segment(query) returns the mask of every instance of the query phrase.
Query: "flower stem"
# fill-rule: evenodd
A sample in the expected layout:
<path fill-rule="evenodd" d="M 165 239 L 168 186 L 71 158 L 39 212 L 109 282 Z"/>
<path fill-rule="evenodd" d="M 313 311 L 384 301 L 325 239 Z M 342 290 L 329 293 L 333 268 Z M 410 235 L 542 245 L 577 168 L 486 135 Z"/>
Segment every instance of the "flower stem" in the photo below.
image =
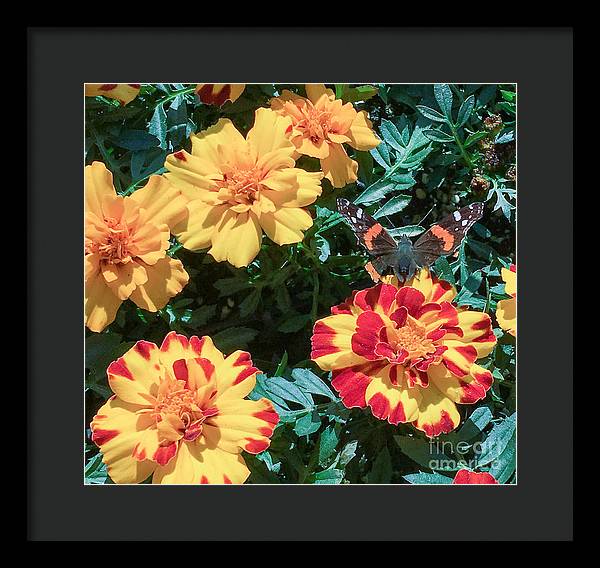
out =
<path fill-rule="evenodd" d="M 449 124 L 451 131 L 456 143 L 463 158 L 467 165 L 471 171 L 474 169 L 474 166 L 464 147 L 456 129 L 453 124 Z"/>

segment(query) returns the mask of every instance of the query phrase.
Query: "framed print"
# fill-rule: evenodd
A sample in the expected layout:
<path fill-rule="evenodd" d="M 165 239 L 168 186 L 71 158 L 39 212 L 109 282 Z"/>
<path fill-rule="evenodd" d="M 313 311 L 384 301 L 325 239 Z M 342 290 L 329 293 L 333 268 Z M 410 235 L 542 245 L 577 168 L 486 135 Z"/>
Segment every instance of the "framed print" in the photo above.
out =
<path fill-rule="evenodd" d="M 182 66 L 170 66 L 142 27 L 126 34 L 111 29 L 67 34 L 45 28 L 29 33 L 32 85 L 44 80 L 46 54 L 85 46 L 82 64 L 64 72 L 65 105 L 77 110 L 55 146 L 67 162 L 58 170 L 33 134 L 30 209 L 33 274 L 31 318 L 47 323 L 32 327 L 32 347 L 54 354 L 32 358 L 30 373 L 30 467 L 31 537 L 36 539 L 93 538 L 204 540 L 337 540 L 570 538 L 571 387 L 561 383 L 564 418 L 552 432 L 554 444 L 561 442 L 567 461 L 555 505 L 565 511 L 562 523 L 529 522 L 527 537 L 513 523 L 535 516 L 532 507 L 523 512 L 523 499 L 545 500 L 535 461 L 552 454 L 546 415 L 558 388 L 543 370 L 563 365 L 565 357 L 550 362 L 538 328 L 551 306 L 565 352 L 571 346 L 568 295 L 558 305 L 550 286 L 533 283 L 553 256 L 543 235 L 559 196 L 564 217 L 571 205 L 572 36 L 568 30 L 504 31 L 504 50 L 492 71 L 472 63 L 461 69 L 440 65 L 441 50 L 459 50 L 483 30 L 365 29 L 378 46 L 383 69 L 359 76 L 342 49 L 335 70 L 305 65 L 282 73 L 277 49 L 261 71 L 243 65 L 265 46 L 282 43 L 280 31 L 236 28 L 226 31 L 232 52 L 219 53 L 190 75 L 189 54 L 207 50 L 217 30 L 160 30 L 166 41 L 177 40 Z M 203 503 L 215 511 L 214 522 L 203 534 L 140 526 L 123 531 L 101 521 L 100 503 L 119 509 L 136 507 L 142 519 L 150 504 L 168 516 L 183 503 Z M 553 52 L 564 77 L 551 85 L 564 103 L 554 120 L 562 159 L 543 169 L 531 137 L 543 134 L 544 69 L 522 71 L 518 64 L 542 50 Z M 452 509 L 465 498 L 501 526 L 490 533 L 478 524 L 467 537 L 452 525 L 424 535 L 417 530 L 433 510 Z M 56 496 L 41 485 L 42 471 L 48 484 L 82 495 L 72 502 L 79 518 L 98 514 L 99 534 L 81 534 L 72 523 L 51 526 L 46 522 Z M 345 518 L 378 518 L 370 530 L 327 528 L 309 512 L 326 508 Z M 294 30 L 292 36 L 311 35 L 310 49 L 329 49 L 351 30 Z M 55 132 L 53 122 L 35 88 L 31 90 L 31 128 Z M 419 52 L 400 77 L 388 64 L 408 47 Z M 399 507 L 409 515 L 411 529 L 400 535 L 387 524 Z M 63 441 L 58 450 L 43 443 L 44 423 Z M 60 264 L 48 253 L 49 237 L 65 244 Z M 150 45 L 143 58 L 125 47 Z M 267 508 L 282 522 L 266 527 Z M 60 380 L 39 362 L 60 368 Z M 557 247 L 571 245 L 570 231 Z"/>

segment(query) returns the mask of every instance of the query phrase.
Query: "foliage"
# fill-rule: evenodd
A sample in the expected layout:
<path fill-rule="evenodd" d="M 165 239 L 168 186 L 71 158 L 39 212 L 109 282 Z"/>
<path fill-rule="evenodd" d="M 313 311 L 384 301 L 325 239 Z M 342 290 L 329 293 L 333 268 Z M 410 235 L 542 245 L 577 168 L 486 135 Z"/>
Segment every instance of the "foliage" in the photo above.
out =
<path fill-rule="evenodd" d="M 191 282 L 163 309 L 151 314 L 126 301 L 120 308 L 115 322 L 101 334 L 86 332 L 86 425 L 111 393 L 106 381 L 106 366 L 141 338 L 158 344 L 171 329 L 186 335 L 210 335 L 224 353 L 246 348 L 261 371 L 251 398 L 268 397 L 281 417 L 268 450 L 245 458 L 252 473 L 249 483 L 450 483 L 456 471 L 462 467 L 491 472 L 501 483 L 515 483 L 515 340 L 494 324 L 498 345 L 482 364 L 493 373 L 494 384 L 483 402 L 460 407 L 464 418 L 457 430 L 432 441 L 409 425 L 393 426 L 372 416 L 368 410 L 346 409 L 330 385 L 330 377 L 309 361 L 311 332 L 314 322 L 356 290 L 371 285 L 363 266 L 367 257 L 336 210 L 335 199 L 341 195 L 361 205 L 397 235 L 416 236 L 434 222 L 464 204 L 482 200 L 486 205 L 485 218 L 474 226 L 460 248 L 457 258 L 440 258 L 432 270 L 458 287 L 457 304 L 494 314 L 498 301 L 507 297 L 499 271 L 515 261 L 515 158 L 516 94 L 514 85 L 380 85 L 332 85 L 338 97 L 367 111 L 382 144 L 370 152 L 349 151 L 359 165 L 357 182 L 335 191 L 325 179 L 321 198 L 309 208 L 315 221 L 300 244 L 277 246 L 265 237 L 258 257 L 245 269 L 215 262 L 205 252 L 193 253 L 182 248 L 173 237 L 169 254 L 183 261 Z M 217 107 L 200 103 L 192 84 L 143 85 L 137 98 L 125 106 L 104 97 L 86 98 L 86 164 L 99 159 L 113 173 L 116 190 L 124 196 L 143 186 L 150 175 L 163 173 L 166 155 L 190 147 L 189 137 L 227 116 L 244 133 L 253 123 L 254 111 L 286 88 L 304 95 L 303 85 L 248 85 L 239 100 Z M 86 430 L 86 482 L 110 483 L 95 445 Z M 315 158 L 301 157 L 296 165 L 308 170 L 319 170 Z"/>

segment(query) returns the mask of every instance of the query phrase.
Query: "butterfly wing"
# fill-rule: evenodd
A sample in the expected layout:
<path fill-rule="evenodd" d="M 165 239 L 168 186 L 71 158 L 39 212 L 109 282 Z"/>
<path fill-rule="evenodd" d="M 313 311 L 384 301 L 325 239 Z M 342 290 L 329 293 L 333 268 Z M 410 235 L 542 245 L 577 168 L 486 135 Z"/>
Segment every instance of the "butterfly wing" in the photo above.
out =
<path fill-rule="evenodd" d="M 420 266 L 428 266 L 432 264 L 441 256 L 447 256 L 455 253 L 470 228 L 482 217 L 484 209 L 483 203 L 474 203 L 454 212 L 435 224 L 416 241 L 413 247 L 416 262 Z"/>
<path fill-rule="evenodd" d="M 353 230 L 356 236 L 358 241 L 372 256 L 377 257 L 395 252 L 397 248 L 397 244 L 395 240 L 381 224 L 361 208 L 353 204 L 346 199 L 338 197 L 337 202 L 338 210 Z"/>

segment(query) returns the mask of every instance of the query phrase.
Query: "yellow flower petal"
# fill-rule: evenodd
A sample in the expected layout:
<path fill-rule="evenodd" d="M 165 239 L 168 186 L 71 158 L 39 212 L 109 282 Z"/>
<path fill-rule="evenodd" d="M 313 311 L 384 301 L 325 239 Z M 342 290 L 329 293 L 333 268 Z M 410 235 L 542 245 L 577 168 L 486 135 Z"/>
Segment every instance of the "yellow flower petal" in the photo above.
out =
<path fill-rule="evenodd" d="M 247 266 L 256 256 L 260 249 L 262 231 L 254 213 L 250 212 L 238 214 L 228 210 L 223 217 L 221 223 L 216 229 L 212 239 L 212 246 L 208 253 L 217 261 L 227 261 L 237 267 Z"/>
<path fill-rule="evenodd" d="M 162 375 L 162 369 L 159 365 L 160 359 L 160 349 L 153 343 L 144 340 L 138 342 L 121 357 L 111 363 L 107 369 L 108 383 L 112 390 L 121 400 L 131 404 L 146 406 L 150 403 L 148 397 L 156 396 L 160 379 Z"/>
<path fill-rule="evenodd" d="M 512 335 L 516 337 L 516 298 L 511 298 L 509 299 L 500 300 L 497 305 L 496 318 L 501 328 L 507 331 Z"/>
<path fill-rule="evenodd" d="M 126 300 L 137 286 L 145 283 L 148 279 L 145 267 L 134 261 L 123 264 L 102 264 L 102 275 L 108 286 L 120 300 Z"/>
<path fill-rule="evenodd" d="M 417 420 L 419 404 L 422 400 L 421 389 L 408 388 L 402 373 L 402 367 L 397 367 L 392 372 L 392 367 L 388 365 L 379 371 L 372 374 L 373 379 L 369 384 L 365 392 L 365 399 L 375 416 L 394 424 Z M 390 372 L 395 373 L 397 383 L 393 384 L 390 378 Z"/>
<path fill-rule="evenodd" d="M 372 124 L 364 110 L 357 113 L 347 134 L 351 138 L 350 145 L 358 150 L 367 151 L 376 147 L 381 141 L 375 134 L 373 130 Z"/>
<path fill-rule="evenodd" d="M 85 86 L 85 96 L 102 96 L 117 100 L 123 105 L 127 104 L 137 97 L 139 93 L 141 85 L 139 84 L 95 84 L 87 83 Z"/>
<path fill-rule="evenodd" d="M 138 306 L 149 311 L 154 312 L 164 307 L 172 297 L 178 294 L 188 282 L 189 277 L 182 264 L 179 260 L 168 257 L 165 257 L 154 264 L 145 266 L 148 279 L 144 284 L 137 286 L 130 295 L 130 299 L 135 302 Z"/>
<path fill-rule="evenodd" d="M 250 473 L 243 459 L 240 455 L 229 453 L 214 445 L 187 443 L 180 443 L 176 456 L 165 466 L 156 468 L 153 478 L 153 483 L 160 484 L 190 484 L 195 485 L 203 483 L 222 484 L 228 483 L 241 484 L 247 479 Z"/>
<path fill-rule="evenodd" d="M 105 197 L 114 197 L 116 194 L 113 183 L 113 177 L 111 172 L 107 169 L 103 163 L 97 161 L 85 167 L 85 209 L 95 215 L 101 220 L 103 217 L 102 203 Z"/>
<path fill-rule="evenodd" d="M 260 218 L 260 224 L 269 238 L 279 245 L 295 243 L 302 241 L 304 237 L 304 231 L 311 227 L 313 223 L 313 219 L 308 212 L 301 208 L 294 208 L 290 207 L 277 210 L 275 212 L 262 214 Z"/>
<path fill-rule="evenodd" d="M 178 239 L 186 249 L 195 251 L 207 248 L 211 244 L 212 238 L 217 226 L 222 222 L 223 217 L 227 211 L 227 206 L 223 205 L 219 206 L 206 205 L 202 200 L 196 200 L 189 203 L 187 207 L 188 215 L 172 230 Z"/>
<path fill-rule="evenodd" d="M 236 453 L 241 449 L 254 453 L 266 450 L 270 444 L 270 438 L 278 421 L 278 416 L 274 411 L 271 402 L 264 398 L 256 401 L 240 399 L 217 400 L 218 414 L 208 419 L 205 427 L 207 441 L 215 441 L 219 447 L 229 452 Z"/>
<path fill-rule="evenodd" d="M 501 268 L 501 274 L 503 279 L 505 283 L 505 290 L 506 294 L 512 296 L 516 295 L 516 267 L 514 271 L 506 268 Z"/>
<path fill-rule="evenodd" d="M 146 211 L 146 221 L 158 225 L 166 224 L 169 228 L 173 228 L 173 226 L 185 216 L 187 200 L 182 194 L 180 190 L 171 185 L 167 179 L 161 176 L 151 176 L 147 184 L 142 188 L 137 190 L 130 196 L 125 199 L 134 202 Z"/>
<path fill-rule="evenodd" d="M 306 93 L 308 98 L 313 104 L 317 102 L 324 94 L 328 97 L 336 97 L 332 89 L 326 88 L 324 84 L 306 84 L 305 87 Z"/>
<path fill-rule="evenodd" d="M 451 400 L 433 384 L 429 384 L 428 388 L 420 389 L 422 398 L 419 404 L 419 416 L 413 423 L 416 428 L 422 431 L 429 437 L 436 437 L 443 433 L 448 433 L 455 429 L 460 422 L 460 415 L 456 407 L 455 403 Z"/>
<path fill-rule="evenodd" d="M 350 314 L 338 314 L 323 318 L 315 323 L 311 341 L 312 347 L 311 358 L 324 370 L 333 370 L 368 363 L 366 359 L 354 353 L 351 342 L 357 326 L 356 317 Z"/>
<path fill-rule="evenodd" d="M 358 166 L 357 162 L 349 158 L 344 148 L 341 144 L 330 143 L 329 146 L 329 156 L 321 161 L 322 170 L 326 178 L 330 180 L 334 188 L 340 188 L 357 180 L 357 176 Z"/>
<path fill-rule="evenodd" d="M 103 278 L 102 277 L 90 278 L 85 284 L 85 298 L 84 305 L 85 321 L 87 326 L 91 331 L 100 332 L 107 326 L 114 321 L 118 309 L 122 302 L 109 287 Z"/>
<path fill-rule="evenodd" d="M 148 414 L 136 414 L 141 407 L 127 403 L 116 398 L 110 400 L 101 407 L 91 424 L 92 439 L 99 447 L 103 455 L 103 461 L 107 466 L 107 471 L 112 480 L 116 483 L 139 483 L 145 480 L 154 471 L 156 464 L 147 460 L 140 461 L 133 456 L 134 451 L 138 448 L 140 444 L 148 446 L 152 435 L 146 432 L 155 422 Z"/>
<path fill-rule="evenodd" d="M 278 207 L 304 207 L 313 203 L 322 194 L 321 180 L 323 176 L 322 172 L 307 172 L 298 168 L 289 168 L 276 172 L 263 181 L 263 185 L 267 186 L 269 190 L 263 190 L 263 194 Z"/>
<path fill-rule="evenodd" d="M 241 95 L 245 89 L 245 84 L 197 84 L 196 88 L 196 92 L 202 102 L 206 104 L 211 104 L 221 106 L 228 100 L 232 102 L 236 101 Z"/>
<path fill-rule="evenodd" d="M 246 138 L 249 146 L 255 157 L 263 157 L 274 151 L 285 151 L 286 156 L 291 157 L 294 151 L 294 146 L 290 141 L 286 133 L 291 127 L 291 119 L 282 116 L 267 108 L 258 108 L 255 113 L 255 118 L 254 125 L 248 133 Z"/>

